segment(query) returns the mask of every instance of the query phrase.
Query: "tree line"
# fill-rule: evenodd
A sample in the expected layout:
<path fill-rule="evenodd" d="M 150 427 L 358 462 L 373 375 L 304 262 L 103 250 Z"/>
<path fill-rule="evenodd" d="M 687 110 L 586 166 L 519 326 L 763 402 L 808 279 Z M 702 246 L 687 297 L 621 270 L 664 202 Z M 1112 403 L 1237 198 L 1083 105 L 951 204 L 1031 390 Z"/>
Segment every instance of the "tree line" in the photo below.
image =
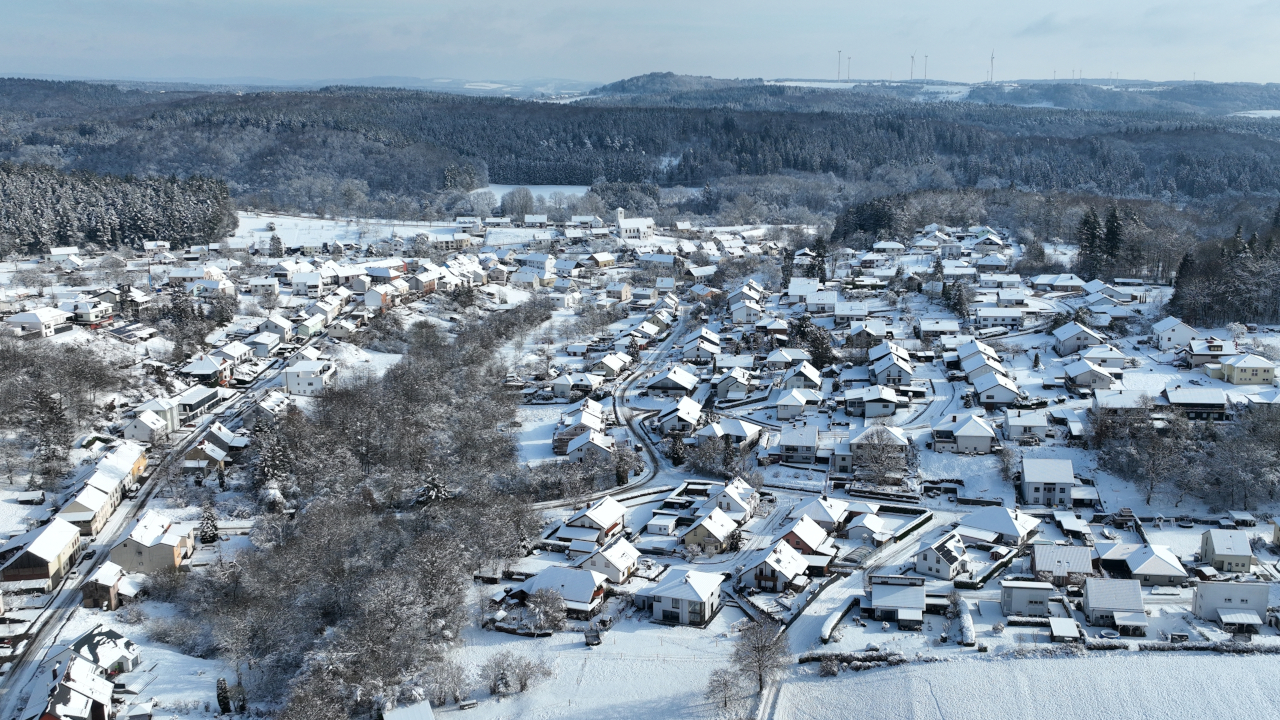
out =
<path fill-rule="evenodd" d="M 222 181 L 193 175 L 181 180 L 175 177 L 119 177 L 82 171 L 66 173 L 47 166 L 0 163 L 0 255 L 17 251 L 40 252 L 56 246 L 95 246 L 105 249 L 129 247 L 141 251 L 144 241 L 166 241 L 177 247 L 218 241 L 234 231 L 238 223 L 226 183 Z"/>

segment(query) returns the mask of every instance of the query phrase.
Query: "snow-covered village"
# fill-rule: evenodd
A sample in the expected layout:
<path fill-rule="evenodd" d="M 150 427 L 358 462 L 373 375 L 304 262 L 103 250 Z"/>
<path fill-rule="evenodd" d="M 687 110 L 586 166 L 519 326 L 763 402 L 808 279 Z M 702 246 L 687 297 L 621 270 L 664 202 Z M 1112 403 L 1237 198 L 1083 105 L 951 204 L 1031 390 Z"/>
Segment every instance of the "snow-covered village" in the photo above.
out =
<path fill-rule="evenodd" d="M 1229 322 L 1211 328 L 1169 312 L 1204 298 L 1172 268 L 1154 279 L 1073 274 L 1110 266 L 1119 220 L 1084 216 L 1079 239 L 1043 243 L 1007 227 L 928 225 L 852 247 L 816 225 L 666 225 L 619 210 L 600 215 L 459 216 L 453 221 L 418 222 L 241 212 L 222 241 L 181 248 L 156 240 L 133 252 L 67 245 L 0 264 L 6 413 L 24 419 L 6 430 L 0 491 L 0 669 L 6 689 L 1 717 L 21 720 L 273 716 L 286 666 L 309 665 L 321 684 L 294 690 L 292 717 L 324 717 L 325 704 L 363 702 L 379 718 L 846 717 L 860 707 L 884 717 L 1022 717 L 1105 706 L 1138 716 L 1215 697 L 1213 713 L 1257 711 L 1280 652 L 1277 327 Z M 390 669 L 380 687 L 355 684 L 346 663 Z M 1050 684 L 1075 688 L 1063 699 L 1042 693 Z M 406 674 L 405 657 L 429 655 Z"/>

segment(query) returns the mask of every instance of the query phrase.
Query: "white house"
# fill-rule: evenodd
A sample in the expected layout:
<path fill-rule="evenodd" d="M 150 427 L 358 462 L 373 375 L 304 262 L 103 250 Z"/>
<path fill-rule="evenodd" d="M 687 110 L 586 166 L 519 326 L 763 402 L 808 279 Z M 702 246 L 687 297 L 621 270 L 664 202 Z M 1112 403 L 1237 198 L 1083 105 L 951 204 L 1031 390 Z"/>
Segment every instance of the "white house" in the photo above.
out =
<path fill-rule="evenodd" d="M 988 409 L 1014 403 L 1021 399 L 1022 393 L 1015 383 L 1003 374 L 992 372 L 977 377 L 972 381 L 979 403 Z"/>
<path fill-rule="evenodd" d="M 915 572 L 944 580 L 952 580 L 958 575 L 968 572 L 970 560 L 968 553 L 961 538 L 954 533 L 950 533 L 918 553 L 913 557 Z"/>
<path fill-rule="evenodd" d="M 815 390 L 821 388 L 822 383 L 820 372 L 806 361 L 788 370 L 781 379 L 780 386 L 783 390 L 792 389 L 810 389 Z"/>
<path fill-rule="evenodd" d="M 1022 502 L 1029 504 L 1069 507 L 1073 504 L 1071 491 L 1082 484 L 1075 478 L 1071 459 L 1044 459 L 1022 458 Z"/>
<path fill-rule="evenodd" d="M 1090 624 L 1096 626 L 1114 626 L 1124 635 L 1145 635 L 1148 623 L 1139 582 L 1134 579 L 1086 578 L 1082 604 L 1085 616 Z"/>
<path fill-rule="evenodd" d="M 564 524 L 564 528 L 578 528 L 595 532 L 586 537 L 598 543 L 606 543 L 612 538 L 623 532 L 626 512 L 625 507 L 611 497 L 605 497 L 571 516 Z M 558 540 L 565 539 L 557 536 Z"/>
<path fill-rule="evenodd" d="M 284 370 L 286 391 L 292 395 L 315 396 L 323 394 L 329 382 L 336 370 L 336 366 L 329 361 L 312 360 L 299 362 Z"/>
<path fill-rule="evenodd" d="M 1001 609 L 1003 614 L 1009 617 L 1044 617 L 1049 615 L 1048 600 L 1059 592 L 1055 586 L 1047 582 L 1002 580 L 1001 585 Z"/>
<path fill-rule="evenodd" d="M 1252 550 L 1247 533 L 1241 530 L 1211 529 L 1203 532 L 1199 559 L 1219 571 L 1229 573 L 1246 573 L 1250 572 L 1254 559 Z"/>
<path fill-rule="evenodd" d="M 635 571 L 640 554 L 638 550 L 625 538 L 618 538 L 613 542 L 582 559 L 575 564 L 579 567 L 604 574 L 611 581 L 615 583 L 625 583 Z"/>
<path fill-rule="evenodd" d="M 802 577 L 808 568 L 808 563 L 794 548 L 779 540 L 772 547 L 758 551 L 745 562 L 743 571 L 739 573 L 739 579 L 742 585 L 755 588 L 765 592 L 781 592 Z"/>
<path fill-rule="evenodd" d="M 1269 601 L 1269 585 L 1265 583 L 1217 582 L 1200 582 L 1196 587 L 1193 594 L 1192 613 L 1200 618 L 1217 624 L 1226 632 L 1237 634 L 1257 634 L 1265 623 Z"/>
<path fill-rule="evenodd" d="M 664 435 L 675 433 L 688 433 L 696 429 L 700 422 L 703 407 L 697 402 L 686 396 L 679 399 L 675 404 L 661 412 L 656 420 Z"/>
<path fill-rule="evenodd" d="M 985 419 L 972 415 L 950 415 L 932 428 L 933 449 L 938 452 L 966 453 L 985 454 L 990 453 L 996 441 L 995 431 Z"/>
<path fill-rule="evenodd" d="M 41 307 L 31 311 L 20 312 L 5 319 L 16 335 L 37 335 L 41 337 L 50 337 L 59 332 L 59 328 L 68 325 L 74 314 L 57 308 L 47 307 Z"/>
<path fill-rule="evenodd" d="M 997 542 L 1008 546 L 1015 547 L 1025 542 L 1041 521 L 1033 516 L 1015 509 L 1011 510 L 1002 506 L 990 506 L 961 518 L 957 531 L 961 536 L 979 540 L 994 535 Z"/>
<path fill-rule="evenodd" d="M 579 462 L 589 459 L 606 462 L 612 457 L 615 443 L 613 437 L 594 431 L 589 431 L 583 433 L 572 440 L 567 447 L 567 456 L 570 461 Z"/>
<path fill-rule="evenodd" d="M 136 415 L 134 419 L 124 428 L 124 435 L 126 439 L 149 443 L 157 442 L 167 436 L 169 432 L 169 427 L 165 420 L 149 410 L 143 410 Z"/>
<path fill-rule="evenodd" d="M 1180 319 L 1173 317 L 1167 317 L 1152 325 L 1153 339 L 1158 349 L 1165 352 L 1169 352 L 1187 346 L 1193 339 L 1197 339 L 1198 335 L 1194 328 L 1184 323 Z"/>
<path fill-rule="evenodd" d="M 1060 357 L 1064 357 L 1078 352 L 1083 348 L 1104 343 L 1104 338 L 1095 331 L 1076 322 L 1071 322 L 1056 329 L 1051 333 L 1054 337 L 1054 348 Z"/>
<path fill-rule="evenodd" d="M 651 603 L 653 618 L 664 622 L 688 625 L 703 625 L 715 615 L 720 605 L 720 587 L 724 578 L 719 574 L 680 569 L 670 571 L 654 586 L 646 591 L 644 602 Z"/>

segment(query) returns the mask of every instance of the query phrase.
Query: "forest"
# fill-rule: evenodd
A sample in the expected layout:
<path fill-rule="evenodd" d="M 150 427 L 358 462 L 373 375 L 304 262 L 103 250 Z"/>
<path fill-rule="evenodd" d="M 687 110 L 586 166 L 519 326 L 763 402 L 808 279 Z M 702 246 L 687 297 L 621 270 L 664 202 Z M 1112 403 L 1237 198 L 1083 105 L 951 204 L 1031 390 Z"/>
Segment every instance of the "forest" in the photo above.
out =
<path fill-rule="evenodd" d="M 124 178 L 82 171 L 65 173 L 43 165 L 18 165 L 0 162 L 0 256 L 20 250 L 39 253 L 51 247 L 71 245 L 109 249 L 128 247 L 140 251 L 145 241 L 166 241 L 177 247 L 217 241 L 235 230 L 238 220 L 225 182 L 193 175 L 183 179 L 173 177 Z"/>
<path fill-rule="evenodd" d="M 700 187 L 746 176 L 808 174 L 851 185 L 891 180 L 898 191 L 957 188 L 1005 188 L 1034 192 L 1071 192 L 1173 201 L 1204 201 L 1280 193 L 1280 126 L 1267 120 L 1155 109 L 1120 111 L 1052 109 L 976 103 L 918 103 L 887 96 L 746 83 L 674 83 L 696 89 L 663 94 L 597 95 L 571 105 L 469 97 L 410 90 L 340 87 L 305 92 L 215 93 L 149 93 L 88 84 L 0 80 L 0 158 L 117 175 L 221 178 L 241 205 L 313 212 L 377 212 L 421 216 L 430 205 L 423 196 L 449 189 L 468 190 L 490 183 L 588 185 L 600 180 Z"/>

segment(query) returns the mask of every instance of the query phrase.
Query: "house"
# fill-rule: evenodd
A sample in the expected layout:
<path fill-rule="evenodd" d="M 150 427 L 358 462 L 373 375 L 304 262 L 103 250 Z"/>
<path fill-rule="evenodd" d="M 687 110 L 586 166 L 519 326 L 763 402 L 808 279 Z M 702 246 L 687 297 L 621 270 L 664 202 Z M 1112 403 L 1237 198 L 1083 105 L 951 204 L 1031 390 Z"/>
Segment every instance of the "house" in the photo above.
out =
<path fill-rule="evenodd" d="M 49 579 L 54 586 L 65 576 L 79 556 L 81 547 L 81 536 L 80 529 L 60 517 L 56 517 L 47 524 L 12 538 L 0 548 L 0 555 L 15 552 L 0 568 L 0 580 L 7 582 L 40 579 Z"/>
<path fill-rule="evenodd" d="M 104 669 L 72 652 L 44 661 L 35 673 L 29 699 L 24 709 L 15 716 L 18 720 L 107 720 L 113 713 L 112 695 L 114 686 Z"/>
<path fill-rule="evenodd" d="M 1079 585 L 1081 578 L 1095 575 L 1092 558 L 1092 551 L 1089 547 L 1077 545 L 1035 544 L 1033 548 L 1032 561 L 1032 571 L 1037 578 L 1058 587 L 1062 587 L 1068 584 Z"/>
<path fill-rule="evenodd" d="M 620 353 L 611 353 L 598 360 L 591 368 L 591 372 L 607 378 L 613 378 L 619 376 L 630 361 L 630 357 Z"/>
<path fill-rule="evenodd" d="M 424 701 L 383 710 L 381 714 L 383 720 L 434 720 L 435 715 L 432 711 L 430 701 Z M 133 718 L 118 718 L 118 720 L 136 720 Z"/>
<path fill-rule="evenodd" d="M 626 510 L 619 502 L 611 497 L 605 497 L 571 516 L 563 525 L 567 528 L 580 528 L 596 532 L 593 536 L 587 538 L 600 544 L 604 544 L 624 531 L 624 525 Z"/>
<path fill-rule="evenodd" d="M 336 366 L 332 362 L 317 360 L 301 361 L 284 369 L 285 388 L 288 393 L 293 395 L 316 396 L 323 394 L 332 377 L 336 370 Z"/>
<path fill-rule="evenodd" d="M 796 389 L 809 389 L 813 390 L 820 389 L 822 385 L 822 380 L 820 372 L 806 361 L 802 361 L 799 365 L 788 370 L 781 379 L 780 386 L 783 390 Z"/>
<path fill-rule="evenodd" d="M 1078 360 L 1067 365 L 1063 369 L 1066 379 L 1075 387 L 1096 390 L 1103 390 L 1110 389 L 1117 381 L 1115 377 L 1099 366 L 1087 360 Z"/>
<path fill-rule="evenodd" d="M 87 608 L 114 611 L 122 604 L 124 598 L 135 599 L 141 591 L 141 585 L 126 575 L 121 567 L 114 562 L 106 561 L 81 583 L 81 606 Z"/>
<path fill-rule="evenodd" d="M 1015 403 L 1022 399 L 1024 395 L 1015 383 L 1002 373 L 991 372 L 976 377 L 972 382 L 979 404 L 989 410 Z"/>
<path fill-rule="evenodd" d="M 755 441 L 762 431 L 761 427 L 749 422 L 734 418 L 726 418 L 706 426 L 696 432 L 696 436 L 699 442 L 708 441 L 722 443 L 727 441 L 740 448 L 744 448 Z"/>
<path fill-rule="evenodd" d="M 959 364 L 961 371 L 965 373 L 966 377 L 971 383 L 988 374 L 1008 375 L 1007 371 L 999 361 L 983 353 L 973 353 L 962 359 Z"/>
<path fill-rule="evenodd" d="M 700 546 L 706 555 L 714 555 L 723 552 L 727 549 L 730 536 L 737 528 L 736 524 L 720 507 L 715 507 L 706 515 L 689 527 L 680 537 L 680 543 L 690 546 Z"/>
<path fill-rule="evenodd" d="M 848 514 L 849 502 L 837 499 L 832 499 L 825 497 L 811 498 L 806 502 L 797 505 L 787 514 L 787 519 L 797 520 L 802 517 L 808 517 L 827 533 L 837 532 L 843 529 Z"/>
<path fill-rule="evenodd" d="M 763 591 L 777 593 L 798 585 L 797 581 L 803 578 L 808 567 L 808 563 L 793 547 L 779 540 L 773 546 L 756 552 L 743 565 L 743 569 L 739 574 L 739 581 L 742 585 Z"/>
<path fill-rule="evenodd" d="M 1097 543 L 1095 546 L 1099 567 L 1114 577 L 1132 579 L 1144 585 L 1176 586 L 1186 582 L 1188 575 L 1181 562 L 1168 546 L 1133 543 Z"/>
<path fill-rule="evenodd" d="M 1023 322 L 1023 314 L 1020 309 L 1004 307 L 993 308 L 983 307 L 975 309 L 976 325 L 982 329 L 1002 327 L 1012 330 L 1021 329 Z"/>
<path fill-rule="evenodd" d="M 1077 353 L 1083 348 L 1104 343 L 1104 339 L 1101 335 L 1089 328 L 1077 322 L 1070 322 L 1052 331 L 1054 339 L 1054 349 L 1061 358 Z"/>
<path fill-rule="evenodd" d="M 1074 274 L 1050 274 L 1036 276 L 1030 279 L 1030 283 L 1035 290 L 1045 292 L 1082 292 L 1085 282 Z"/>
<path fill-rule="evenodd" d="M 985 419 L 972 415 L 951 415 L 932 428 L 932 436 L 933 450 L 940 452 L 987 454 L 991 452 L 996 440 L 995 431 Z"/>
<path fill-rule="evenodd" d="M 778 420 L 789 420 L 804 413 L 808 408 L 816 408 L 823 400 L 822 394 L 814 390 L 806 389 L 791 389 L 776 401 L 776 416 Z"/>
<path fill-rule="evenodd" d="M 881 358 L 870 367 L 870 374 L 872 379 L 877 385 L 895 386 L 910 385 L 914 377 L 915 367 L 909 362 L 904 360 L 896 354 L 890 354 Z"/>
<path fill-rule="evenodd" d="M 1275 364 L 1259 356 L 1252 354 L 1243 354 L 1225 358 L 1220 362 L 1224 381 L 1234 385 L 1248 385 L 1252 384 L 1271 385 L 1275 378 Z"/>
<path fill-rule="evenodd" d="M 603 375 L 591 373 L 564 373 L 551 382 L 553 396 L 559 398 L 570 398 L 574 392 L 588 394 L 593 392 L 604 383 L 605 379 Z"/>
<path fill-rule="evenodd" d="M 697 378 L 682 367 L 674 366 L 666 371 L 662 372 L 646 383 L 645 387 L 652 391 L 658 390 L 670 393 L 690 394 L 698 384 Z"/>
<path fill-rule="evenodd" d="M 1220 388 L 1204 387 L 1186 387 L 1177 385 L 1166 387 L 1162 392 L 1162 396 L 1169 405 L 1182 411 L 1189 420 L 1201 420 L 1222 421 L 1231 419 L 1232 413 L 1226 393 Z"/>
<path fill-rule="evenodd" d="M 1048 600 L 1059 592 L 1056 587 L 1048 582 L 1002 580 L 1000 601 L 1002 614 L 1008 617 L 1045 617 L 1049 615 Z"/>
<path fill-rule="evenodd" d="M 104 527 L 115 507 L 107 493 L 93 487 L 84 487 L 73 499 L 64 506 L 58 514 L 59 517 L 75 525 L 83 536 L 96 536 Z"/>
<path fill-rule="evenodd" d="M 867 463 L 882 455 L 897 459 L 902 467 L 906 466 L 906 454 L 911 442 L 900 428 L 889 426 L 868 426 L 849 441 L 856 463 Z"/>
<path fill-rule="evenodd" d="M 1073 504 L 1071 493 L 1072 489 L 1082 484 L 1075 478 L 1071 460 L 1059 459 L 1044 459 L 1022 458 L 1022 503 L 1038 505 L 1042 504 L 1069 507 Z"/>
<path fill-rule="evenodd" d="M 259 332 L 271 333 L 279 336 L 282 342 L 286 342 L 293 338 L 294 332 L 294 324 L 280 315 L 272 315 L 257 328 Z"/>
<path fill-rule="evenodd" d="M 237 435 L 218 422 L 213 422 L 200 440 L 184 454 L 183 468 L 188 471 L 200 473 L 224 467 L 249 444 L 249 438 Z"/>
<path fill-rule="evenodd" d="M 721 574 L 680 569 L 670 571 L 654 586 L 645 591 L 643 602 L 651 608 L 654 619 L 669 623 L 688 625 L 703 625 L 715 616 L 720 606 L 720 587 L 724 578 Z"/>
<path fill-rule="evenodd" d="M 1258 634 L 1265 623 L 1269 601 L 1269 585 L 1264 583 L 1224 582 L 1202 581 L 1196 587 L 1193 593 L 1192 613 L 1205 621 L 1218 623 L 1224 632 L 1235 634 Z"/>
<path fill-rule="evenodd" d="M 57 308 L 47 307 L 41 307 L 34 310 L 17 313 L 5 319 L 15 335 L 26 337 L 50 337 L 61 332 L 72 329 L 70 322 L 74 314 Z"/>
<path fill-rule="evenodd" d="M 1206 339 L 1193 339 L 1182 352 L 1189 366 L 1194 368 L 1210 362 L 1219 362 L 1228 357 L 1239 354 L 1237 343 L 1230 341 L 1211 337 Z"/>
<path fill-rule="evenodd" d="M 967 515 L 961 519 L 957 531 L 961 536 L 977 539 L 993 535 L 998 543 L 1011 547 L 1016 547 L 1027 541 L 1040 524 L 1040 520 L 1026 513 L 1000 506 L 991 506 Z"/>
<path fill-rule="evenodd" d="M 687 434 L 696 429 L 700 423 L 702 412 L 702 406 L 697 402 L 686 396 L 681 398 L 670 407 L 660 413 L 657 419 L 658 424 L 663 434 L 668 435 L 675 433 Z"/>
<path fill-rule="evenodd" d="M 1123 635 L 1146 635 L 1147 622 L 1140 584 L 1135 580 L 1090 577 L 1086 579 L 1084 588 L 1082 606 L 1087 621 L 1093 626 L 1114 626 Z"/>
<path fill-rule="evenodd" d="M 1158 349 L 1164 352 L 1170 352 L 1188 346 L 1192 340 L 1197 338 L 1197 333 L 1194 328 L 1173 317 L 1167 317 L 1152 325 L 1153 340 Z"/>
<path fill-rule="evenodd" d="M 602 463 L 611 461 L 615 445 L 613 438 L 600 432 L 588 431 L 574 438 L 566 448 L 568 459 L 573 462 L 582 462 L 586 459 Z"/>
<path fill-rule="evenodd" d="M 959 334 L 960 330 L 960 326 L 959 322 L 955 320 L 939 319 L 920 319 L 916 327 L 916 334 L 919 339 L 924 340 L 935 340 L 944 335 L 952 335 Z"/>
<path fill-rule="evenodd" d="M 608 545 L 582 558 L 576 563 L 577 567 L 604 574 L 611 581 L 618 584 L 625 583 L 636 570 L 640 553 L 627 539 L 619 537 Z"/>
<path fill-rule="evenodd" d="M 757 383 L 747 370 L 741 367 L 735 367 L 725 371 L 713 381 L 717 398 L 724 399 L 735 393 L 740 393 L 745 396 Z"/>
<path fill-rule="evenodd" d="M 1209 529 L 1202 534 L 1200 554 L 1200 561 L 1208 564 L 1220 572 L 1233 573 L 1249 573 L 1254 562 L 1252 549 L 1246 532 L 1240 530 L 1218 529 Z"/>
<path fill-rule="evenodd" d="M 873 619 L 887 622 L 892 621 L 897 623 L 900 630 L 906 631 L 921 629 L 923 622 L 923 614 L 926 607 L 925 588 L 925 578 L 899 575 L 871 575 L 870 580 L 870 614 Z"/>
<path fill-rule="evenodd" d="M 753 301 L 749 300 L 743 300 L 732 305 L 729 309 L 732 320 L 735 324 L 752 324 L 760 320 L 762 311 L 761 307 Z"/>
<path fill-rule="evenodd" d="M 811 354 L 800 348 L 789 348 L 786 347 L 777 349 L 765 358 L 765 363 L 770 369 L 779 370 L 793 367 L 812 360 Z"/>
<path fill-rule="evenodd" d="M 990 253 L 980 258 L 975 265 L 979 273 L 1003 273 L 1009 269 L 1009 261 L 997 253 Z"/>
<path fill-rule="evenodd" d="M 650 218 L 644 218 L 626 219 L 623 209 L 619 208 L 615 210 L 617 232 L 619 239 L 642 242 L 652 240 L 654 235 L 654 221 Z"/>
<path fill-rule="evenodd" d="M 899 397 L 892 387 L 883 385 L 874 385 L 868 387 L 855 389 L 846 391 L 844 395 L 844 404 L 846 414 L 854 416 L 863 416 L 869 418 L 890 416 L 894 414 L 898 407 Z"/>
<path fill-rule="evenodd" d="M 170 519 L 153 510 L 147 510 L 134 524 L 127 537 L 115 545 L 110 551 L 110 560 L 127 571 L 149 574 L 180 567 L 182 563 L 194 550 L 194 532 L 190 528 L 184 532 L 178 529 Z"/>
<path fill-rule="evenodd" d="M 580 568 L 556 566 L 551 566 L 525 581 L 513 594 L 522 599 L 526 599 L 539 590 L 546 589 L 556 592 L 564 599 L 567 614 L 571 617 L 585 619 L 597 614 L 604 599 L 606 576 L 602 573 Z"/>
<path fill-rule="evenodd" d="M 782 533 L 780 540 L 794 549 L 800 554 L 806 556 L 834 556 L 837 552 L 837 547 L 826 531 L 807 515 L 803 515 L 796 520 Z"/>
<path fill-rule="evenodd" d="M 954 533 L 948 533 L 944 537 L 917 553 L 913 558 L 915 572 L 944 580 L 952 580 L 957 576 L 968 572 L 970 559 L 966 549 L 960 537 Z"/>
<path fill-rule="evenodd" d="M 143 410 L 137 414 L 131 422 L 125 426 L 123 433 L 126 439 L 149 443 L 154 443 L 166 438 L 170 431 L 167 422 L 150 410 Z"/>
<path fill-rule="evenodd" d="M 849 325 L 855 322 L 862 322 L 866 320 L 868 316 L 868 305 L 864 302 L 837 302 L 835 305 L 835 321 L 837 326 L 842 326 Z"/>
<path fill-rule="evenodd" d="M 813 464 L 817 461 L 818 431 L 817 426 L 802 425 L 804 426 L 787 428 L 780 433 L 779 442 L 781 461 L 785 463 L 804 464 Z"/>
<path fill-rule="evenodd" d="M 737 523 L 744 523 L 752 517 L 760 503 L 760 495 L 748 484 L 740 478 L 735 478 L 709 497 L 702 507 L 717 507 Z"/>

